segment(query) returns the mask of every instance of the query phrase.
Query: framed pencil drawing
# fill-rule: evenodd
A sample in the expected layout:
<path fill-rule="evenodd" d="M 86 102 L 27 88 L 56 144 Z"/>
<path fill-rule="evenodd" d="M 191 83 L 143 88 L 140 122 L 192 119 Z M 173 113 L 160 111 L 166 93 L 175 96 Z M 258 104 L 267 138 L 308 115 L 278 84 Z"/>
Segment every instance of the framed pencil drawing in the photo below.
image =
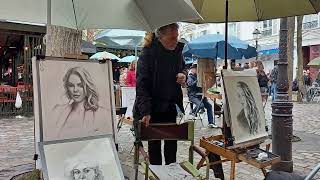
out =
<path fill-rule="evenodd" d="M 50 180 L 78 180 L 82 179 L 91 180 L 124 179 L 123 173 L 121 167 L 114 144 L 113 138 L 109 135 L 105 136 L 100 136 L 53 141 L 39 143 L 40 151 L 45 179 Z"/>
<path fill-rule="evenodd" d="M 111 67 L 111 62 L 107 62 L 102 64 L 96 61 L 82 60 L 70 60 L 55 58 L 48 58 L 44 60 L 36 61 L 36 70 L 35 75 L 37 76 L 36 81 L 38 89 L 35 95 L 39 99 L 34 103 L 38 103 L 40 135 L 40 141 L 48 141 L 108 134 L 112 134 L 115 139 L 115 125 L 114 121 L 115 113 L 112 76 Z"/>

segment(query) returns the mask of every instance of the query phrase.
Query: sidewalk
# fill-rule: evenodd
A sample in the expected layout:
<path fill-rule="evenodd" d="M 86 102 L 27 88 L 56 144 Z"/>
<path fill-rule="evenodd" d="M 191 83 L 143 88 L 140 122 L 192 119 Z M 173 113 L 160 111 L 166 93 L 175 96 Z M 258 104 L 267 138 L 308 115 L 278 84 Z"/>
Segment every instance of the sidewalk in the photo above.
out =
<path fill-rule="evenodd" d="M 302 139 L 300 142 L 293 143 L 293 150 L 294 172 L 300 175 L 307 175 L 315 165 L 320 162 L 320 120 L 319 116 L 320 108 L 320 104 L 302 104 L 294 103 L 293 115 L 294 123 L 294 134 Z M 2 180 L 1 175 L 4 171 L 2 169 L 6 169 L 21 164 L 32 163 L 33 153 L 34 155 L 33 132 L 33 118 L 26 118 L 24 119 L 0 119 L 0 175 L 0 179 Z M 122 164 L 127 169 L 126 172 L 132 173 L 133 161 L 133 152 L 130 152 L 133 146 L 134 137 L 132 135 L 129 125 L 124 125 L 118 134 L 119 138 L 119 157 Z M 254 180 L 263 179 L 263 176 L 260 170 L 252 167 L 243 162 L 236 165 L 236 179 L 242 180 L 243 179 Z M 207 128 L 206 123 L 203 128 L 199 120 L 196 124 L 195 134 L 196 144 L 198 144 L 200 137 L 220 134 L 220 130 Z M 188 142 L 178 142 L 178 161 L 183 161 L 188 159 Z M 266 116 L 269 126 L 271 123 L 271 106 L 269 102 L 266 107 Z M 224 163 L 223 167 L 225 172 L 226 179 L 229 179 L 230 163 Z M 199 156 L 195 156 L 195 162 L 199 162 Z M 210 179 L 214 179 L 212 171 L 210 171 Z M 320 179 L 320 174 L 318 174 L 315 179 Z M 216 119 L 219 125 L 222 122 L 218 119 Z M 204 169 L 202 169 L 203 174 L 205 174 Z M 206 118 L 203 122 L 207 123 Z"/>

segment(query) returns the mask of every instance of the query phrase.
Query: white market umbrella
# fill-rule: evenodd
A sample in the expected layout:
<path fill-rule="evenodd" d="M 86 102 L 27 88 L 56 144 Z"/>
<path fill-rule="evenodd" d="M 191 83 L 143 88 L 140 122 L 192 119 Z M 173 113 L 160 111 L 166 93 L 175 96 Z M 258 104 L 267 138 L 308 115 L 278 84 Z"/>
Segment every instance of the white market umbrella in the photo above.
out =
<path fill-rule="evenodd" d="M 195 9 L 190 0 L 107 0 L 1 0 L 0 13 L 0 19 L 7 20 L 45 24 L 51 24 L 76 29 L 103 29 L 110 28 L 129 29 L 150 31 L 164 25 L 179 21 L 200 19 L 200 16 Z"/>
<path fill-rule="evenodd" d="M 126 48 L 135 50 L 135 60 L 137 57 L 137 47 L 141 45 L 144 38 L 146 32 L 144 31 L 133 30 L 117 29 L 108 29 L 98 34 L 95 38 L 95 42 L 104 44 L 108 47 L 118 49 Z"/>
<path fill-rule="evenodd" d="M 142 42 L 144 38 L 146 32 L 144 31 L 133 30 L 119 29 L 108 29 L 101 32 L 95 36 L 95 42 L 99 43 L 106 44 L 106 46 L 110 46 L 114 47 L 118 46 L 120 47 L 124 46 L 126 47 L 130 47 L 130 46 L 134 48 L 134 47 L 139 46 Z"/>
<path fill-rule="evenodd" d="M 117 61 L 121 60 L 120 58 L 113 54 L 105 51 L 101 52 L 99 52 L 91 56 L 90 59 L 102 60 L 104 59 L 119 60 Z"/>
<path fill-rule="evenodd" d="M 139 59 L 135 56 L 131 56 L 133 55 L 129 56 L 126 56 L 122 58 L 119 62 L 122 63 L 131 63 L 133 61 Z"/>

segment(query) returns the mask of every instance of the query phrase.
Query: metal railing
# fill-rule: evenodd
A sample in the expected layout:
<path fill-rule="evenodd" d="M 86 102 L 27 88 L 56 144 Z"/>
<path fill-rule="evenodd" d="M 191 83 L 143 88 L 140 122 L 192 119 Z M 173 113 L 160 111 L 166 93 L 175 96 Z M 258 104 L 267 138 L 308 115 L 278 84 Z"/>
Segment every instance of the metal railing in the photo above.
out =
<path fill-rule="evenodd" d="M 305 29 L 311 29 L 319 27 L 318 26 L 318 21 L 317 20 L 315 21 L 307 22 L 303 23 L 302 28 Z"/>
<path fill-rule="evenodd" d="M 264 29 L 266 30 L 262 30 L 261 33 L 262 36 L 271 36 L 272 34 L 272 29 Z"/>

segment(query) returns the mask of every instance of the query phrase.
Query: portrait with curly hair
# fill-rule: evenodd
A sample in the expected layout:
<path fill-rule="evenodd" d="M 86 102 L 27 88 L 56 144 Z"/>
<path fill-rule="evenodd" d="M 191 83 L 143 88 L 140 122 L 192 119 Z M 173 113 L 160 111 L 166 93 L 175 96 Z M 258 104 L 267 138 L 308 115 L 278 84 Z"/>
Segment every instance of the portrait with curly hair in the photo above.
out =
<path fill-rule="evenodd" d="M 41 146 L 41 159 L 44 166 L 43 168 L 46 179 L 55 180 L 112 180 L 116 179 L 122 180 L 124 177 L 117 153 L 111 136 L 105 135 L 107 136 L 99 136 L 88 138 L 76 139 L 72 139 L 55 142 L 54 140 Z"/>
<path fill-rule="evenodd" d="M 47 141 L 92 136 L 104 134 L 114 134 L 114 130 L 112 94 L 113 93 L 111 80 L 108 78 L 109 70 L 109 66 L 106 64 L 101 64 L 92 62 L 54 61 L 43 61 L 40 70 L 40 76 L 41 105 L 42 115 L 43 140 Z"/>

